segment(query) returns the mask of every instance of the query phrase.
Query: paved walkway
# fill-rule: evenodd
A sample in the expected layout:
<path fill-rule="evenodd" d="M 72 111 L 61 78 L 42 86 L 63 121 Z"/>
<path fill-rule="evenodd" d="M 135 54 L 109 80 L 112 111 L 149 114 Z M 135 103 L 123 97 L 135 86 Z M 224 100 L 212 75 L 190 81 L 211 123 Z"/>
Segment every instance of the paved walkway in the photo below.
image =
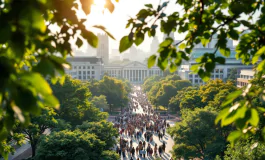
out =
<path fill-rule="evenodd" d="M 155 142 L 158 146 L 162 145 L 163 142 L 165 142 L 166 146 L 166 152 L 162 155 L 161 159 L 164 160 L 169 160 L 171 158 L 171 154 L 170 151 L 171 151 L 174 144 L 174 142 L 170 135 L 166 133 L 162 140 L 159 140 L 159 139 L 157 135 L 158 134 L 154 134 L 153 139 L 154 137 L 154 142 L 151 143 L 151 147 L 154 148 Z M 138 109 L 134 112 L 141 114 L 145 113 L 144 112 L 142 107 L 139 102 L 137 102 L 134 98 L 134 102 L 135 101 L 139 104 Z M 152 157 L 146 157 L 145 159 L 148 160 L 153 160 L 159 157 L 157 157 L 153 155 Z M 133 147 L 136 148 L 138 144 L 138 142 L 137 140 L 133 140 Z M 167 120 L 167 121 L 170 125 L 171 126 L 175 124 L 175 121 Z M 121 158 L 123 160 L 130 160 L 131 157 L 130 157 L 127 153 L 126 158 L 122 158 L 122 155 Z M 139 157 L 139 159 L 144 160 L 144 159 L 145 158 L 140 158 L 139 156 L 137 153 L 135 157 L 133 157 L 133 160 L 135 160 Z M 130 140 L 130 138 L 124 135 L 122 135 L 123 138 L 127 140 Z M 141 88 L 139 87 L 135 88 L 138 90 L 141 90 Z M 132 95 L 136 96 L 136 94 L 134 91 Z M 142 136 L 141 141 L 145 140 L 144 139 Z"/>

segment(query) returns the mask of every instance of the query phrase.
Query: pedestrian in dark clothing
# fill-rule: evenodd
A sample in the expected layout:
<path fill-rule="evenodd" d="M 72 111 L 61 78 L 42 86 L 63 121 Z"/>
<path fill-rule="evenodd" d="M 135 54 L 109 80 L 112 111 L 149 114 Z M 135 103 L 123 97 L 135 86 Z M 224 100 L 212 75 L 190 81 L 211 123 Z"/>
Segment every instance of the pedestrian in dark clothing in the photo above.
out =
<path fill-rule="evenodd" d="M 118 150 L 119 153 L 119 156 L 121 156 L 121 148 L 119 148 L 119 152 Z"/>
<path fill-rule="evenodd" d="M 160 145 L 158 149 L 159 153 L 160 158 L 161 157 L 162 151 L 162 147 Z"/>
<path fill-rule="evenodd" d="M 131 153 L 133 157 L 134 156 L 135 150 L 133 146 Z"/>
<path fill-rule="evenodd" d="M 165 142 L 163 142 L 162 146 L 163 152 L 165 152 L 165 148 L 166 148 Z"/>

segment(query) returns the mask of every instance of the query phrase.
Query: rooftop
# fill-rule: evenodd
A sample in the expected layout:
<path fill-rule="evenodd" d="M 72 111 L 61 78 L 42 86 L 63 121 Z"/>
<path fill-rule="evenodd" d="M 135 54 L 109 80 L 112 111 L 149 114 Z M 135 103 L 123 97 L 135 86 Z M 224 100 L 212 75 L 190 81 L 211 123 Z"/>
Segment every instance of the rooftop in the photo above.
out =
<path fill-rule="evenodd" d="M 102 62 L 102 58 L 92 57 L 69 57 L 65 59 L 69 62 L 90 62 L 92 64 L 96 64 L 98 62 Z"/>
<path fill-rule="evenodd" d="M 194 48 L 192 52 L 190 57 L 191 59 L 195 59 L 201 57 L 203 54 L 208 53 L 213 53 L 215 52 L 215 48 Z M 235 57 L 236 53 L 234 49 L 230 49 L 230 56 L 228 57 L 223 56 L 220 52 L 219 50 L 215 53 L 217 58 L 219 55 L 220 57 L 229 58 L 231 58 L 235 59 Z"/>

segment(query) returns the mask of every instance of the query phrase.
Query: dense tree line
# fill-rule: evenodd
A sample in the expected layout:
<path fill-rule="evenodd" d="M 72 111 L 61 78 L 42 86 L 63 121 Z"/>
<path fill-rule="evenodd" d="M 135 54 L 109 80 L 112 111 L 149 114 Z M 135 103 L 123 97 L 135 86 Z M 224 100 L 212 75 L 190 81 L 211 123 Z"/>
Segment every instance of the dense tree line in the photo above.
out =
<path fill-rule="evenodd" d="M 178 93 L 181 89 L 186 87 L 191 86 L 191 85 L 190 81 L 186 80 L 181 80 L 181 79 L 178 75 L 174 74 L 170 74 L 164 77 L 160 77 L 156 75 L 150 77 L 146 79 L 145 80 L 143 86 L 142 86 L 144 91 L 147 93 L 149 101 L 156 107 L 161 106 L 168 108 L 168 106 L 170 99 Z"/>
<path fill-rule="evenodd" d="M 116 153 L 110 150 L 116 143 L 116 139 L 118 135 L 118 131 L 113 127 L 112 123 L 107 122 L 108 114 L 107 112 L 101 112 L 98 108 L 108 108 L 107 97 L 112 96 L 110 92 L 99 92 L 102 90 L 96 89 L 95 97 L 90 91 L 91 85 L 92 82 L 94 87 L 101 87 L 105 90 L 112 90 L 116 89 L 115 96 L 119 95 L 121 96 L 116 98 L 123 98 L 121 102 L 114 105 L 125 105 L 128 99 L 128 95 L 130 91 L 126 85 L 131 85 L 125 82 L 105 76 L 101 81 L 83 82 L 79 80 L 73 79 L 69 76 L 66 76 L 65 81 L 62 85 L 58 80 L 55 84 L 50 84 L 55 96 L 59 100 L 61 105 L 59 110 L 49 107 L 45 107 L 44 106 L 39 116 L 31 115 L 31 123 L 26 127 L 18 122 L 16 126 L 15 133 L 20 135 L 21 140 L 26 139 L 30 142 L 32 150 L 32 156 L 35 159 L 66 159 L 87 159 L 88 156 L 91 159 L 98 159 L 99 156 L 103 159 L 115 160 L 119 157 Z M 111 86 L 111 89 L 106 88 Z"/>
<path fill-rule="evenodd" d="M 203 159 L 252 159 L 249 157 L 261 159 L 264 157 L 263 150 L 264 152 L 264 144 L 259 142 L 262 137 L 262 133 L 258 134 L 255 136 L 249 136 L 247 140 L 243 140 L 239 141 L 234 144 L 229 144 L 229 139 L 231 138 L 230 133 L 236 128 L 235 125 L 231 125 L 223 127 L 215 124 L 215 119 L 217 119 L 220 112 L 222 112 L 222 105 L 228 95 L 241 90 L 235 86 L 233 81 L 222 82 L 224 81 L 217 79 L 210 81 L 204 85 L 200 86 L 195 86 L 187 85 L 176 92 L 175 95 L 165 94 L 169 100 L 169 109 L 180 114 L 181 122 L 176 122 L 175 126 L 168 129 L 168 133 L 173 137 L 175 144 L 172 152 L 175 159 L 181 158 L 188 159 L 196 158 Z M 154 94 L 159 101 L 157 91 L 151 92 L 154 86 L 160 86 L 163 90 L 163 84 L 167 84 L 169 81 L 163 81 L 163 77 L 150 77 L 143 86 L 145 87 L 150 83 L 154 83 L 148 93 L 149 95 Z M 259 97 L 254 100 L 257 106 L 261 106 L 265 104 Z M 262 118 L 260 122 L 261 127 L 265 126 Z M 255 83 L 261 85 L 265 82 L 255 82 Z M 181 80 L 176 80 L 175 84 L 181 82 Z M 237 102 L 237 99 L 233 100 Z M 151 103 L 152 99 L 150 99 Z M 241 153 L 246 152 L 248 153 Z"/>

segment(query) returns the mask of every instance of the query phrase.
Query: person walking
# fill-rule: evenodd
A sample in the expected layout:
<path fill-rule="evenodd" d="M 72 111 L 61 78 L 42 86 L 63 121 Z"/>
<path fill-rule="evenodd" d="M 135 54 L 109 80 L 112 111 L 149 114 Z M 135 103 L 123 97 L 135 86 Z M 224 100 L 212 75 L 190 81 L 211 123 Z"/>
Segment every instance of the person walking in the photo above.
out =
<path fill-rule="evenodd" d="M 159 154 L 160 158 L 162 154 L 162 147 L 160 145 L 158 149 Z"/>
<path fill-rule="evenodd" d="M 134 147 L 133 147 L 131 152 L 131 156 L 134 157 L 135 151 Z"/>
<path fill-rule="evenodd" d="M 165 152 L 166 145 L 165 142 L 163 142 L 162 147 L 164 154 Z"/>
<path fill-rule="evenodd" d="M 139 147 L 137 145 L 136 150 L 136 155 L 139 154 Z"/>
<path fill-rule="evenodd" d="M 124 159 L 126 157 L 125 152 L 126 151 L 125 147 L 122 148 L 122 153 Z"/>
<path fill-rule="evenodd" d="M 144 148 L 143 153 L 143 158 L 145 159 L 146 154 L 146 150 Z"/>
<path fill-rule="evenodd" d="M 153 151 L 152 147 L 151 149 L 150 147 L 149 156 L 152 157 Z"/>

